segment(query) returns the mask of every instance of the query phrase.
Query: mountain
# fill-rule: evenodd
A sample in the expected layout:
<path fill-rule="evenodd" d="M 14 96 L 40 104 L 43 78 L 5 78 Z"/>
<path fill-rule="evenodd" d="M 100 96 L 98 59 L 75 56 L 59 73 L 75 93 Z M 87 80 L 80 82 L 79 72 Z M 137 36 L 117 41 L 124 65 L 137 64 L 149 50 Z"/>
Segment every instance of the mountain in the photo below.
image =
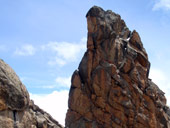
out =
<path fill-rule="evenodd" d="M 2 60 L 0 60 L 0 128 L 63 128 L 62 126 L 47 113 L 41 109 L 36 105 L 34 103 L 29 97 L 28 91 L 27 91 L 25 86 L 22 84 L 19 78 L 16 74 L 11 67 Z"/>
<path fill-rule="evenodd" d="M 141 39 L 137 31 L 130 31 L 123 20 L 122 21 L 121 16 L 109 10 L 105 11 L 101 7 L 93 6 L 88 12 L 86 16 L 87 19 L 88 31 L 87 50 L 82 59 L 77 70 L 73 73 L 72 77 L 68 103 L 69 107 L 66 117 L 66 128 L 170 128 L 170 110 L 166 103 L 166 99 L 163 92 L 159 88 L 152 80 L 148 78 L 150 66 L 147 53 L 143 46 Z"/>

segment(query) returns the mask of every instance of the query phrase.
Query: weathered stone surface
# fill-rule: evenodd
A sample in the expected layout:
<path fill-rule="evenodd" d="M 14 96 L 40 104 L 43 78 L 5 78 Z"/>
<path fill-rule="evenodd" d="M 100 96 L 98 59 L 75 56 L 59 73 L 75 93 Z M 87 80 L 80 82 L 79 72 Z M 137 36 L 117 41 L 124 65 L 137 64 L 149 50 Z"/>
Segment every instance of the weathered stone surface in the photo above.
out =
<path fill-rule="evenodd" d="M 23 110 L 29 103 L 29 97 L 28 92 L 27 92 L 25 87 L 21 82 L 18 77 L 13 70 L 13 69 L 8 66 L 4 61 L 0 60 L 0 110 L 9 109 L 7 108 L 18 110 Z"/>
<path fill-rule="evenodd" d="M 73 73 L 69 97 L 69 108 L 66 117 L 66 127 L 69 128 L 170 128 L 170 109 L 166 105 L 166 99 L 163 92 L 148 78 L 149 73 L 150 63 L 148 60 L 148 56 L 144 48 L 139 35 L 135 30 L 132 32 L 128 29 L 125 23 L 118 14 L 111 11 L 104 11 L 102 8 L 94 6 L 89 11 L 86 16 L 87 17 L 88 31 L 87 50 L 77 70 Z"/>
<path fill-rule="evenodd" d="M 21 82 L 18 77 L 12 69 L 2 60 L 0 60 L 0 128 L 63 128 L 59 123 L 52 118 L 49 114 L 45 112 L 37 106 L 30 100 L 29 95 L 25 87 Z"/>

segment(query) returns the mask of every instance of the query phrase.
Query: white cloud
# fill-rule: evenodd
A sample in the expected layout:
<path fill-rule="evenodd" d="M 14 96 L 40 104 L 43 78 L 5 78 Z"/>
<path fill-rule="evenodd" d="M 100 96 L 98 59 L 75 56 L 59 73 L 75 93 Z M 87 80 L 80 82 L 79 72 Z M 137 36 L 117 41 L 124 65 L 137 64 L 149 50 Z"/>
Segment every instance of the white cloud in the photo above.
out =
<path fill-rule="evenodd" d="M 57 77 L 55 80 L 55 83 L 50 85 L 46 85 L 36 86 L 36 88 L 50 89 L 59 88 L 66 88 L 67 89 L 68 88 L 69 90 L 71 83 L 71 76 L 69 77 L 59 77 L 61 76 Z"/>
<path fill-rule="evenodd" d="M 170 10 L 170 0 L 160 0 L 156 2 L 153 8 L 153 10 L 160 10 L 158 9 Z"/>
<path fill-rule="evenodd" d="M 167 74 L 161 70 L 156 68 L 151 68 L 149 76 L 155 84 L 157 84 L 158 87 L 164 92 L 165 92 L 165 94 L 167 101 L 167 103 L 170 107 L 170 100 L 168 100 L 170 97 L 170 83 L 168 78 L 169 78 Z"/>
<path fill-rule="evenodd" d="M 151 68 L 150 74 L 149 75 L 153 80 L 155 83 L 160 83 L 162 80 L 162 82 L 166 80 L 167 79 L 166 76 L 163 71 L 160 70 L 155 68 Z"/>
<path fill-rule="evenodd" d="M 55 119 L 61 124 L 64 126 L 65 124 L 65 116 L 67 111 L 68 105 L 68 95 L 69 91 L 68 90 L 65 90 L 61 91 L 55 91 L 50 94 L 44 94 L 46 95 L 42 94 L 43 95 L 39 94 L 30 94 L 31 99 L 35 100 L 34 101 L 34 103 L 47 112 Z"/>
<path fill-rule="evenodd" d="M 52 58 L 52 59 L 48 61 L 48 65 L 54 66 L 54 65 L 58 64 L 59 66 L 63 66 L 67 63 L 66 62 L 64 59 L 56 57 Z"/>
<path fill-rule="evenodd" d="M 30 44 L 26 44 L 22 45 L 19 49 L 19 47 L 17 47 L 14 53 L 15 55 L 24 56 L 31 56 L 35 54 L 36 49 Z"/>
<path fill-rule="evenodd" d="M 38 88 L 49 89 L 53 89 L 57 86 L 55 85 L 46 85 L 44 86 L 38 86 Z"/>
<path fill-rule="evenodd" d="M 71 77 L 57 77 L 56 80 L 57 84 L 60 86 L 66 87 L 70 87 L 71 83 Z"/>
<path fill-rule="evenodd" d="M 55 56 L 48 61 L 49 66 L 50 65 L 54 65 L 58 64 L 58 65 L 62 66 L 68 63 L 69 62 L 73 62 L 77 60 L 78 58 L 79 57 L 85 52 L 86 48 L 86 38 L 82 38 L 80 42 L 78 43 L 62 42 L 49 42 L 48 44 L 44 45 L 41 47 L 43 51 L 46 50 L 50 52 L 56 53 L 55 54 Z"/>

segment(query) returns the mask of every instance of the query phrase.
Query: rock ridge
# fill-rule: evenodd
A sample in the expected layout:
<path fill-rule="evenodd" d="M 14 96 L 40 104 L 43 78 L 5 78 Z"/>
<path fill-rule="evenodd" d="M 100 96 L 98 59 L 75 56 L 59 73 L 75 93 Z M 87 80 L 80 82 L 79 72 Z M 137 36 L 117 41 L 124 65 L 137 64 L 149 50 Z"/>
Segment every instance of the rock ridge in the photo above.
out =
<path fill-rule="evenodd" d="M 137 31 L 135 30 L 131 32 L 119 15 L 111 11 L 112 10 L 104 11 L 101 7 L 93 6 L 88 12 L 86 16 L 87 20 L 88 30 L 87 50 L 82 59 L 77 70 L 73 73 L 72 77 L 68 103 L 68 109 L 66 117 L 66 128 L 170 128 L 170 110 L 166 103 L 166 99 L 163 92 L 159 88 L 152 80 L 148 78 L 149 74 L 150 64 L 145 48 L 144 48 L 140 37 Z"/>

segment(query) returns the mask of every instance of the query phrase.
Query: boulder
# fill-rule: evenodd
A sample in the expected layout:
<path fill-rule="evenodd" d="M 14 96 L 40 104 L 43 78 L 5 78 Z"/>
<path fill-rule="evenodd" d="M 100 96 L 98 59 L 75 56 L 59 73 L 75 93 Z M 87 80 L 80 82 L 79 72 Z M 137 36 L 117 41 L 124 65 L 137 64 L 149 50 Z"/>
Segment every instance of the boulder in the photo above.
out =
<path fill-rule="evenodd" d="M 47 113 L 36 105 L 34 103 L 32 100 L 30 100 L 28 91 L 27 91 L 25 86 L 22 83 L 19 78 L 10 66 L 0 59 L 0 128 L 63 128 L 63 126 L 62 126 Z"/>

